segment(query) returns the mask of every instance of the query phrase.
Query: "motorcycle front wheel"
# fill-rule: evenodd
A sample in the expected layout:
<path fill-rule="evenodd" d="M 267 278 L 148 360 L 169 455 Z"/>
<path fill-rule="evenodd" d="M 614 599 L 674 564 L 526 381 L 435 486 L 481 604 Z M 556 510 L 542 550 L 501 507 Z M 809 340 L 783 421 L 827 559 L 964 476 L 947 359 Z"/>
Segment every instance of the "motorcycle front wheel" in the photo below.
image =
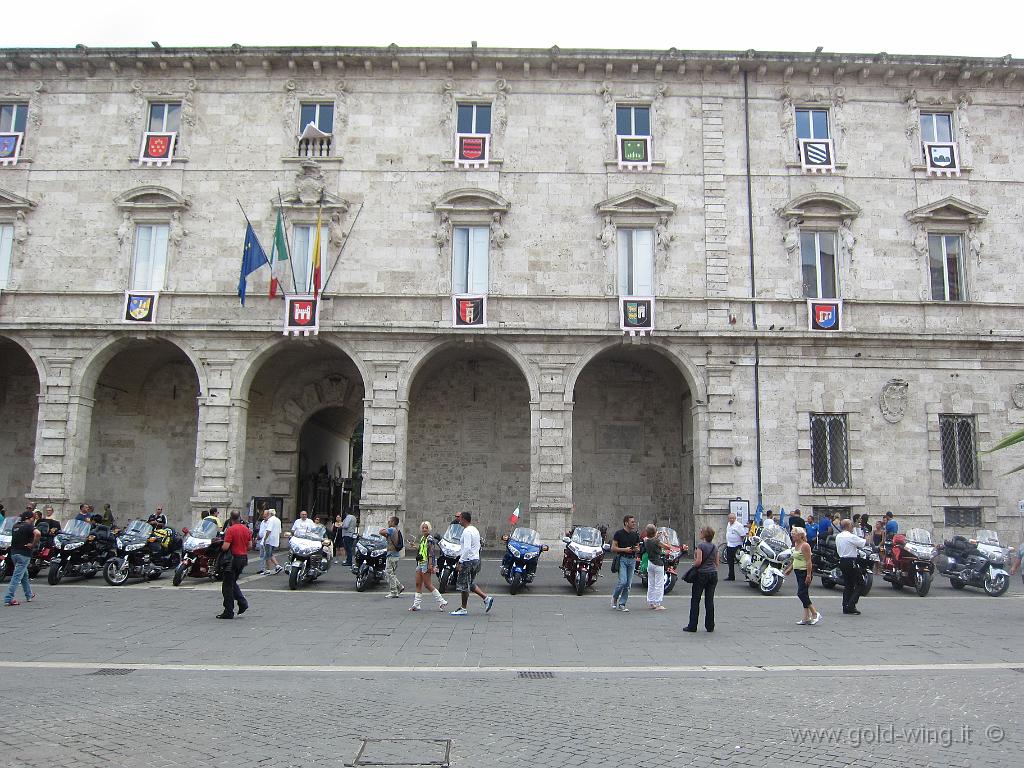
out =
<path fill-rule="evenodd" d="M 784 580 L 782 577 L 777 574 L 771 574 L 770 578 L 767 583 L 762 579 L 758 586 L 762 594 L 770 596 L 776 594 L 782 587 Z"/>
<path fill-rule="evenodd" d="M 0 583 L 8 583 L 12 577 L 13 571 L 13 566 L 9 555 L 0 566 Z"/>
<path fill-rule="evenodd" d="M 179 586 L 182 582 L 189 568 L 183 563 L 175 568 L 172 580 L 173 586 Z"/>
<path fill-rule="evenodd" d="M 669 594 L 674 587 L 677 581 L 677 575 L 673 573 L 668 573 L 666 576 L 666 580 L 664 590 L 664 594 Z"/>
<path fill-rule="evenodd" d="M 515 595 L 521 588 L 523 584 L 523 578 L 522 574 L 516 573 L 511 577 L 510 586 L 510 594 Z"/>
<path fill-rule="evenodd" d="M 448 582 L 447 577 L 448 569 L 442 569 L 438 577 L 438 588 L 439 592 L 443 594 L 448 591 Z"/>
<path fill-rule="evenodd" d="M 291 568 L 289 574 L 289 588 L 296 591 L 299 587 L 302 579 L 301 570 L 300 568 Z"/>
<path fill-rule="evenodd" d="M 43 567 L 38 565 L 36 566 L 29 567 L 28 571 L 31 578 L 36 578 L 39 574 L 42 568 Z M 3 581 L 7 581 L 7 579 L 3 579 Z"/>
<path fill-rule="evenodd" d="M 582 596 L 586 588 L 587 582 L 587 577 L 586 572 L 580 571 L 576 573 L 575 585 L 575 589 L 577 596 Z"/>
<path fill-rule="evenodd" d="M 48 571 L 47 580 L 49 585 L 58 585 L 65 575 L 64 567 L 60 564 L 56 563 L 52 563 Z"/>
<path fill-rule="evenodd" d="M 916 574 L 915 583 L 916 592 L 919 597 L 925 597 L 929 592 L 932 581 L 932 574 L 925 572 L 920 572 Z"/>
<path fill-rule="evenodd" d="M 648 577 L 647 572 L 642 572 L 641 577 L 642 586 L 646 589 L 648 586 Z"/>
<path fill-rule="evenodd" d="M 821 580 L 822 587 L 829 589 L 834 589 L 836 585 L 834 581 L 828 578 L 822 577 Z"/>
<path fill-rule="evenodd" d="M 103 568 L 103 576 L 107 583 L 112 586 L 119 586 L 125 583 L 128 578 L 128 568 L 122 569 L 122 561 L 115 559 L 107 562 Z"/>
<path fill-rule="evenodd" d="M 996 597 L 1003 595 L 1009 589 L 1009 577 L 1002 575 L 994 577 L 988 576 L 985 577 L 983 585 L 985 591 L 989 596 Z"/>
<path fill-rule="evenodd" d="M 355 587 L 357 592 L 364 592 L 367 586 L 369 579 L 369 567 L 362 567 L 356 577 Z"/>
<path fill-rule="evenodd" d="M 863 588 L 861 592 L 861 596 L 867 596 L 871 590 L 873 585 L 873 573 L 869 572 L 864 575 L 864 584 Z"/>

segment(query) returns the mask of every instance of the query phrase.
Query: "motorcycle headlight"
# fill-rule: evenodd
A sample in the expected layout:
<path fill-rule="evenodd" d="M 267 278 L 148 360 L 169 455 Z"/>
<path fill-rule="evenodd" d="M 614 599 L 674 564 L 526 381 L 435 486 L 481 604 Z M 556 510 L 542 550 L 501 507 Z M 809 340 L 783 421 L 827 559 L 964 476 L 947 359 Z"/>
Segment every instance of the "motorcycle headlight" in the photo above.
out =
<path fill-rule="evenodd" d="M 523 558 L 528 560 L 533 558 L 538 554 L 535 552 L 529 551 L 531 552 L 526 552 L 522 554 Z"/>
<path fill-rule="evenodd" d="M 79 548 L 85 543 L 80 541 L 76 542 L 69 543 L 64 545 L 64 549 L 69 550 L 73 550 Z"/>
<path fill-rule="evenodd" d="M 387 550 L 384 548 L 377 549 L 372 552 L 372 557 L 379 557 L 385 555 Z"/>
<path fill-rule="evenodd" d="M 987 554 L 988 561 L 993 564 L 997 565 L 1001 565 L 1005 563 L 1005 552 L 1000 552 L 994 551 Z"/>
<path fill-rule="evenodd" d="M 139 542 L 135 543 L 128 544 L 125 548 L 124 546 L 125 551 L 135 551 L 142 548 L 144 546 L 144 542 Z"/>
<path fill-rule="evenodd" d="M 927 545 L 909 543 L 905 545 L 905 549 L 916 558 L 930 560 L 935 556 L 936 552 L 935 548 Z"/>
<path fill-rule="evenodd" d="M 124 548 L 123 540 L 119 537 L 117 537 L 115 541 L 117 547 L 120 548 Z"/>

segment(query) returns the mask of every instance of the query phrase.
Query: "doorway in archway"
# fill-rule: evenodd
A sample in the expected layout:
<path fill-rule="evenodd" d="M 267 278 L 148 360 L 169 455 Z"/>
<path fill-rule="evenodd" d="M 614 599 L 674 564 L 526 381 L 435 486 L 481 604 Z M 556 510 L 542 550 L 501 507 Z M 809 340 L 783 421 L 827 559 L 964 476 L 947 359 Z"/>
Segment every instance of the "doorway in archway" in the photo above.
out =
<path fill-rule="evenodd" d="M 0 337 L 0 408 L 0 503 L 4 504 L 7 515 L 21 513 L 26 494 L 30 491 L 34 470 L 34 457 L 40 384 L 35 364 L 21 346 L 11 340 Z"/>

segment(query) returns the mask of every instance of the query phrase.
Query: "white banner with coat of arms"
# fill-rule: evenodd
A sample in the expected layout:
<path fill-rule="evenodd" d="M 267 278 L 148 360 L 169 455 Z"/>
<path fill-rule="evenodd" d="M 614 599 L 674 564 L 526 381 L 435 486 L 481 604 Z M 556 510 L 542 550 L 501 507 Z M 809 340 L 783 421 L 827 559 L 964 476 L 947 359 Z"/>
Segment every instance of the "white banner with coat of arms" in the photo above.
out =
<path fill-rule="evenodd" d="M 126 291 L 124 309 L 122 321 L 132 323 L 155 323 L 157 302 L 159 296 L 159 292 Z"/>

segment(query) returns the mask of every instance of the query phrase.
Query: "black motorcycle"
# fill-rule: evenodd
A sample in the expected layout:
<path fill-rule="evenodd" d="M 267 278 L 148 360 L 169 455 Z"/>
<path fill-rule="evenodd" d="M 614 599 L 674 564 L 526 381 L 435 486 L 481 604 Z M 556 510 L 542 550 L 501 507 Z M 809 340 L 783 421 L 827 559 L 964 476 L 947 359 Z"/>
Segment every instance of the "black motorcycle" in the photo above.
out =
<path fill-rule="evenodd" d="M 457 577 L 457 567 L 459 562 L 461 550 L 461 537 L 464 530 L 463 526 L 457 522 L 452 522 L 438 543 L 438 554 L 436 562 L 436 568 L 439 582 L 438 589 L 442 594 L 455 587 Z"/>
<path fill-rule="evenodd" d="M 10 550 L 12 542 L 13 529 L 18 521 L 16 517 L 12 516 L 5 518 L 0 526 L 0 583 L 5 583 L 9 582 L 12 576 L 14 567 L 13 559 L 10 554 Z"/>
<path fill-rule="evenodd" d="M 940 574 L 949 578 L 951 586 L 955 589 L 962 589 L 967 586 L 983 589 L 990 596 L 997 597 L 1002 595 L 1009 589 L 1010 577 L 1005 567 L 1008 559 L 1008 552 L 999 544 L 998 537 L 993 530 L 978 530 L 975 539 L 968 539 L 959 535 L 944 543 L 940 553 L 936 558 L 935 562 Z"/>
<path fill-rule="evenodd" d="M 812 558 L 814 570 L 820 577 L 822 586 L 829 589 L 846 586 L 844 576 L 840 567 L 840 562 L 835 541 L 835 536 L 829 536 L 823 544 L 819 544 L 813 551 Z M 858 549 L 855 563 L 862 575 L 863 585 L 861 596 L 868 595 L 873 585 L 874 568 L 879 562 L 879 556 L 876 547 L 868 545 Z"/>
<path fill-rule="evenodd" d="M 305 584 L 314 581 L 320 576 L 326 574 L 331 565 L 332 545 L 327 536 L 325 525 L 315 525 L 307 530 L 291 535 L 289 541 L 289 562 L 287 566 L 289 588 L 294 591 Z"/>
<path fill-rule="evenodd" d="M 377 584 L 385 577 L 387 554 L 387 541 L 378 531 L 368 527 L 358 538 L 356 542 L 352 572 L 356 577 L 356 590 L 362 593 L 368 586 Z"/>
<path fill-rule="evenodd" d="M 54 542 L 54 554 L 48 570 L 47 580 L 50 585 L 59 584 L 65 576 L 89 578 L 93 577 L 102 570 L 103 566 L 115 553 L 115 539 L 108 526 L 93 524 L 83 520 L 71 520 L 56 536 Z"/>
<path fill-rule="evenodd" d="M 181 563 L 181 539 L 172 529 L 164 529 L 156 530 L 148 523 L 141 520 L 132 520 L 115 539 L 115 554 L 103 565 L 103 575 L 108 584 L 115 586 L 123 585 L 129 578 L 141 578 L 145 580 L 154 580 L 161 577 L 163 570 L 174 570 Z"/>

